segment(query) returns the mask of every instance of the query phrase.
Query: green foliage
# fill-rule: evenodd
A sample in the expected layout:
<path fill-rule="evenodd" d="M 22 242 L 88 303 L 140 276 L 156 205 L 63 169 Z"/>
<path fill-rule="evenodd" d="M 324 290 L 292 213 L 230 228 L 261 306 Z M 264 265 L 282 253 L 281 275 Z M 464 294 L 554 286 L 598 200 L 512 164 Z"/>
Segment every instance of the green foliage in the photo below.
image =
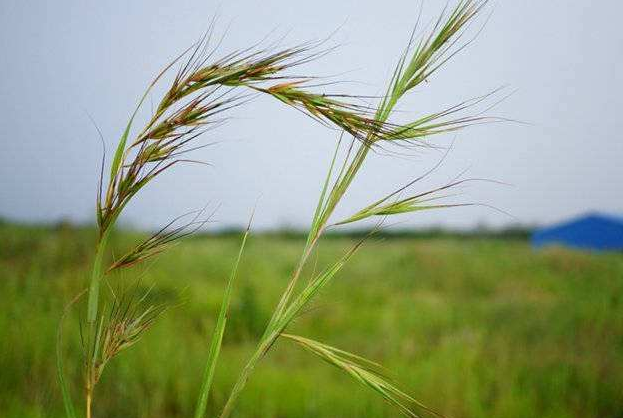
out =
<path fill-rule="evenodd" d="M 524 241 L 469 238 L 387 238 L 380 242 L 371 240 L 359 250 L 352 260 L 291 326 L 290 333 L 306 336 L 369 357 L 388 368 L 402 389 L 450 418 L 501 418 L 538 415 L 551 418 L 616 416 L 623 408 L 623 348 L 623 257 L 619 254 L 588 254 L 559 249 L 535 252 Z M 117 279 L 131 286 L 140 275 L 156 303 L 175 302 L 175 293 L 180 293 L 184 303 L 166 312 L 143 338 L 110 363 L 100 381 L 96 399 L 96 416 L 151 418 L 189 417 L 194 413 L 209 337 L 214 329 L 226 283 L 240 246 L 240 236 L 204 237 L 188 240 L 164 255 L 147 270 L 133 268 Z M 83 290 L 93 252 L 89 245 L 97 233 L 91 229 L 20 227 L 8 224 L 0 228 L 0 310 L 0 410 L 3 417 L 65 417 L 62 395 L 57 388 L 55 363 L 52 358 L 59 316 L 66 302 Z M 379 400 L 375 394 L 352 383 L 349 377 L 282 340 L 262 362 L 240 397 L 235 413 L 238 418 L 369 416 L 396 417 L 395 409 Z M 270 313 L 285 284 L 283 277 L 297 260 L 304 239 L 270 237 L 259 234 L 248 241 L 236 283 L 248 282 L 255 293 L 258 311 Z M 255 347 L 249 339 L 230 339 L 226 336 L 245 333 L 247 327 L 233 318 L 239 311 L 232 311 L 205 415 L 218 415 L 240 368 Z M 66 376 L 74 401 L 82 388 L 78 318 L 69 315 L 65 323 L 64 344 Z M 328 265 L 354 245 L 357 239 L 334 237 L 323 242 L 318 253 L 318 265 Z M 144 237 L 122 231 L 110 236 L 111 251 L 118 254 Z M 72 313 L 86 307 L 84 296 Z M 311 267 L 303 273 L 306 280 L 313 271 Z"/>

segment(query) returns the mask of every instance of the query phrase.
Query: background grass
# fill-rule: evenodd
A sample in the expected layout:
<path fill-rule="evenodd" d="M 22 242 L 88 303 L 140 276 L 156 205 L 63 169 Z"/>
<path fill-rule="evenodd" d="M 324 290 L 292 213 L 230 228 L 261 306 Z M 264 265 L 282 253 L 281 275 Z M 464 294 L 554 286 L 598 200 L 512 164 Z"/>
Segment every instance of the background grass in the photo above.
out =
<path fill-rule="evenodd" d="M 401 236 L 368 242 L 319 300 L 292 326 L 296 333 L 362 354 L 386 365 L 409 393 L 452 417 L 623 417 L 623 254 L 589 254 L 557 249 L 535 252 L 522 240 L 439 237 L 423 239 Z M 112 277 L 111 282 L 131 283 L 139 272 L 144 272 L 143 286 L 155 285 L 154 298 L 175 302 L 180 296 L 184 303 L 170 310 L 139 343 L 110 364 L 95 394 L 95 417 L 186 417 L 192 414 L 209 341 L 222 293 L 239 245 L 239 237 L 228 235 L 189 239 L 145 269 L 138 268 L 124 277 Z M 55 376 L 54 345 L 57 323 L 65 303 L 87 285 L 95 232 L 90 229 L 29 227 L 4 224 L 0 228 L 0 417 L 62 417 L 62 403 Z M 261 364 L 242 396 L 233 416 L 266 418 L 395 417 L 396 411 L 331 367 L 322 363 L 284 340 Z M 208 407 L 210 416 L 217 412 L 273 309 L 305 242 L 296 236 L 251 235 L 240 269 L 220 363 Z M 75 391 L 80 390 L 79 359 L 78 323 L 76 311 L 67 325 L 67 364 Z M 355 242 L 353 237 L 333 237 L 322 242 L 317 263 L 319 269 L 347 250 Z M 126 232 L 112 235 L 112 246 L 119 255 L 142 237 L 139 233 Z"/>

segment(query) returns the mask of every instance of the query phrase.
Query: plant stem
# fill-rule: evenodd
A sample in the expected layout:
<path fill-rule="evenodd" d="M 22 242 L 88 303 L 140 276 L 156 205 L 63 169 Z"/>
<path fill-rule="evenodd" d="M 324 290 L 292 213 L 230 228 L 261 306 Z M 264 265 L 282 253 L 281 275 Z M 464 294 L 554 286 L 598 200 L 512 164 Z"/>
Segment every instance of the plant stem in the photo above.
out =
<path fill-rule="evenodd" d="M 309 240 L 309 244 L 307 244 L 295 271 L 283 294 L 277 307 L 276 308 L 267 328 L 267 333 L 272 325 L 274 325 L 283 311 L 296 285 L 306 263 L 321 236 L 325 229 L 321 226 L 315 235 Z"/>
<path fill-rule="evenodd" d="M 337 153 L 337 149 L 329 170 L 323 191 L 320 197 L 317 210 L 312 223 L 304 250 L 294 273 L 282 295 L 280 301 L 275 309 L 257 348 L 243 369 L 231 392 L 221 413 L 220 418 L 228 418 L 233 410 L 234 405 L 245 386 L 251 374 L 258 363 L 274 343 L 287 324 L 281 324 L 281 318 L 306 263 L 326 228 L 328 220 L 364 162 L 370 148 L 364 142 L 359 148 L 355 156 L 343 176 L 339 176 L 330 193 L 328 200 L 324 203 L 324 194 L 329 181 Z"/>
<path fill-rule="evenodd" d="M 220 415 L 220 418 L 228 418 L 233 410 L 234 405 L 245 386 L 251 374 L 260 360 L 270 348 L 278 336 L 279 332 L 273 332 L 259 344 L 256 350 L 245 366 L 233 388 L 227 401 Z"/>
<path fill-rule="evenodd" d="M 332 189 L 330 196 L 323 210 L 317 212 L 313 221 L 314 227 L 310 229 L 309 235 L 302 255 L 298 263 L 295 271 L 279 301 L 256 350 L 246 364 L 234 386 L 219 418 L 228 418 L 233 410 L 234 405 L 256 366 L 277 339 L 285 326 L 280 326 L 280 319 L 294 290 L 299 278 L 308 259 L 326 228 L 328 219 L 359 169 L 368 152 L 368 147 L 362 145 L 359 149 L 355 158 L 344 175 Z M 319 209 L 323 204 L 323 191 L 319 203 Z M 333 162 L 328 174 L 330 175 L 333 166 Z"/>
<path fill-rule="evenodd" d="M 91 414 L 92 394 L 92 389 L 90 385 L 87 386 L 86 401 L 86 418 L 91 418 Z"/>
<path fill-rule="evenodd" d="M 103 266 L 104 256 L 109 235 L 110 227 L 104 231 L 97 245 L 97 246 L 88 294 L 88 301 L 87 322 L 92 326 L 95 322 L 97 317 L 99 294 L 99 288 L 101 280 L 104 271 Z"/>
<path fill-rule="evenodd" d="M 96 349 L 93 345 L 95 339 L 96 329 L 96 322 L 98 310 L 99 294 L 100 283 L 103 275 L 103 265 L 104 255 L 107 244 L 109 234 L 107 229 L 101 236 L 96 248 L 96 252 L 92 272 L 88 293 L 87 320 L 88 331 L 87 336 L 87 376 L 90 375 L 88 365 L 92 363 L 91 357 Z"/>
<path fill-rule="evenodd" d="M 282 296 L 280 301 L 271 318 L 256 350 L 246 364 L 237 380 L 221 413 L 220 418 L 228 418 L 233 410 L 234 405 L 245 386 L 251 374 L 259 362 L 274 343 L 280 334 L 280 329 L 276 326 L 299 278 L 303 268 L 324 230 L 322 227 L 315 235 L 306 247 L 295 271 Z"/>
<path fill-rule="evenodd" d="M 91 418 L 91 408 L 93 392 L 93 378 L 95 359 L 97 348 L 95 347 L 96 337 L 96 323 L 98 311 L 99 291 L 100 283 L 105 271 L 103 267 L 105 253 L 108 241 L 110 228 L 107 228 L 101 235 L 96 247 L 96 251 L 88 294 L 87 321 L 88 328 L 87 341 L 86 374 L 87 378 L 86 391 L 86 418 Z"/>
<path fill-rule="evenodd" d="M 195 418 L 204 418 L 209 393 L 221 348 L 222 340 L 226 325 L 229 306 L 233 289 L 233 283 L 235 279 L 249 233 L 251 224 L 251 219 L 242 240 L 238 255 L 227 284 L 217 321 L 210 345 L 209 355 L 204 372 L 204 375 L 195 413 Z"/>
<path fill-rule="evenodd" d="M 325 226 L 330 217 L 355 177 L 362 165 L 370 149 L 368 144 L 363 143 L 359 145 L 359 147 L 351 163 L 342 177 L 338 178 L 336 183 L 332 189 L 326 206 L 321 215 L 321 224 Z"/>

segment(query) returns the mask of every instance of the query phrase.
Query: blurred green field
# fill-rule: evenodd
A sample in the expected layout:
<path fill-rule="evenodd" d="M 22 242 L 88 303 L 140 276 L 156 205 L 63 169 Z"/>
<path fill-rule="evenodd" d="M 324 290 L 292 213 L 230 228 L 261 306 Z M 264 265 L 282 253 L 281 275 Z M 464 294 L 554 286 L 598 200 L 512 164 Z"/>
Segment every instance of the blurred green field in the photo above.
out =
<path fill-rule="evenodd" d="M 419 399 L 453 418 L 501 417 L 623 417 L 623 254 L 594 255 L 557 249 L 535 252 L 522 240 L 443 238 L 399 238 L 369 241 L 310 310 L 297 320 L 292 331 L 368 356 L 395 371 L 395 380 Z M 238 247 L 238 236 L 190 238 L 147 268 L 134 269 L 144 274 L 143 286 L 155 285 L 155 297 L 173 301 L 180 296 L 183 302 L 169 311 L 139 343 L 112 362 L 95 394 L 95 417 L 187 417 L 191 415 L 222 290 Z M 0 417 L 62 417 L 62 406 L 55 375 L 54 344 L 58 320 L 65 303 L 85 286 L 93 249 L 94 231 L 88 229 L 27 227 L 4 224 L 0 231 Z M 399 413 L 371 392 L 358 386 L 343 374 L 283 340 L 256 371 L 234 414 L 238 418 L 281 418 L 396 417 Z M 223 352 L 209 406 L 210 417 L 217 412 L 263 326 L 300 253 L 303 241 L 296 238 L 252 235 L 243 260 Z M 76 311 L 67 325 L 68 367 L 77 399 L 80 388 L 78 318 Z M 349 238 L 331 238 L 322 243 L 317 263 L 319 269 L 348 249 L 354 241 Z M 112 244 L 118 254 L 140 237 L 140 233 L 116 233 Z M 110 280 L 132 282 L 134 275 Z"/>

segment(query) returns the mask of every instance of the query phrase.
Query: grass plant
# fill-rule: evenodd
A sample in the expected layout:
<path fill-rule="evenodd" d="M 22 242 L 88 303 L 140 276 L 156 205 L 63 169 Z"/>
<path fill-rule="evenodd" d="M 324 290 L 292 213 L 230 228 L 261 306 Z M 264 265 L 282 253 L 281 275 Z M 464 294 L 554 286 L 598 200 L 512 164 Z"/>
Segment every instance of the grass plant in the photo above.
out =
<path fill-rule="evenodd" d="M 479 114 L 465 115 L 468 110 L 482 103 L 488 96 L 432 113 L 407 123 L 393 123 L 392 118 L 398 102 L 427 80 L 461 48 L 459 42 L 473 20 L 486 5 L 487 0 L 460 0 L 451 8 L 444 10 L 427 35 L 412 36 L 396 66 L 386 91 L 376 106 L 357 104 L 359 97 L 340 94 L 333 95 L 314 91 L 313 77 L 290 77 L 286 71 L 321 56 L 321 43 L 311 43 L 274 51 L 256 46 L 215 59 L 217 48 L 212 46 L 212 28 L 192 47 L 166 67 L 149 86 L 124 130 L 112 158 L 109 174 L 105 176 L 103 162 L 96 207 L 98 238 L 90 282 L 88 286 L 86 319 L 82 339 L 84 350 L 84 391 L 85 417 L 92 418 L 96 387 L 110 360 L 135 343 L 167 307 L 149 302 L 148 292 L 140 295 L 126 289 L 112 293 L 112 301 L 105 307 L 100 301 L 102 282 L 112 275 L 142 262 L 169 249 L 171 245 L 205 224 L 202 210 L 180 227 L 174 221 L 120 257 L 108 262 L 110 235 L 127 204 L 153 180 L 179 163 L 192 162 L 187 156 L 201 134 L 225 122 L 228 111 L 251 100 L 256 94 L 266 94 L 339 131 L 351 140 L 339 141 L 324 182 L 301 256 L 253 352 L 243 367 L 222 407 L 219 418 L 229 418 L 257 366 L 281 337 L 309 351 L 374 391 L 405 415 L 438 414 L 401 390 L 384 376 L 379 365 L 362 357 L 309 338 L 287 332 L 291 324 L 343 268 L 363 243 L 359 242 L 338 259 L 320 271 L 309 272 L 309 262 L 324 234 L 330 228 L 374 218 L 451 206 L 435 202 L 445 191 L 465 181 L 459 180 L 428 191 L 411 192 L 419 177 L 344 219 L 334 219 L 334 213 L 363 167 L 370 152 L 381 149 L 427 146 L 430 136 L 454 131 L 488 120 Z M 237 272 L 248 235 L 247 229 L 227 284 L 211 341 L 194 414 L 195 418 L 204 418 L 223 340 Z M 137 113 L 155 85 L 177 65 L 178 70 L 145 125 L 133 133 Z M 76 415 L 59 356 L 58 370 L 67 416 L 72 418 Z"/>

